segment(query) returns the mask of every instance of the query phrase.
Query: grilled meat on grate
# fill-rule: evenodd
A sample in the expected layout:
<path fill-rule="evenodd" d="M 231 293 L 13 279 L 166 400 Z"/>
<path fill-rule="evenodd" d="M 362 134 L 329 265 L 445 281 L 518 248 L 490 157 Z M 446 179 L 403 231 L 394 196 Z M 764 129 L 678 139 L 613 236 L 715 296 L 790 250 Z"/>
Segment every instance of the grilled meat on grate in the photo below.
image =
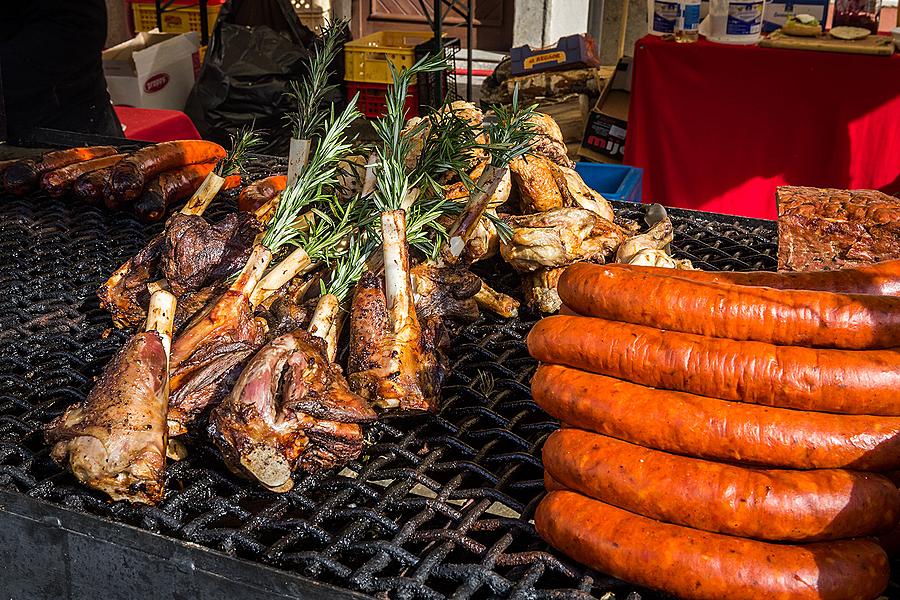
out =
<path fill-rule="evenodd" d="M 257 480 L 269 489 L 282 492 L 292 488 L 291 473 L 298 469 L 314 472 L 340 465 L 359 456 L 362 450 L 363 434 L 360 424 L 373 421 L 377 416 L 361 397 L 351 392 L 339 367 L 327 359 L 324 341 L 300 329 L 275 339 L 260 350 L 249 362 L 229 395 L 211 414 L 209 430 L 211 438 L 222 451 L 227 464 L 234 472 Z"/>
<path fill-rule="evenodd" d="M 65 413 L 48 424 L 45 430 L 46 442 L 53 446 L 52 456 L 58 463 L 67 464 L 75 476 L 85 484 L 105 492 L 113 499 L 155 504 L 162 498 L 167 439 L 166 416 L 168 397 L 168 350 L 175 300 L 169 292 L 159 291 L 151 299 L 148 330 L 137 334 L 117 353 L 84 401 L 69 407 Z"/>

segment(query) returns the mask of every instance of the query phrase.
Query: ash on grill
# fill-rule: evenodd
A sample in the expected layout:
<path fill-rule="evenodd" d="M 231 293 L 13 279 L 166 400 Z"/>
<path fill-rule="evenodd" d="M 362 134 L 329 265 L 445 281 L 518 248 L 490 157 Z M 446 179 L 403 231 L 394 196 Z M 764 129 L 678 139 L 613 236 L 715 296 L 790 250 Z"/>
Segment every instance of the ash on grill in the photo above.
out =
<path fill-rule="evenodd" d="M 653 594 L 586 570 L 550 552 L 527 520 L 543 491 L 540 446 L 557 424 L 531 402 L 528 383 L 535 367 L 523 340 L 533 322 L 518 318 L 503 320 L 487 316 L 460 329 L 449 352 L 450 365 L 441 412 L 426 417 L 390 419 L 373 425 L 366 453 L 342 471 L 297 476 L 293 490 L 279 495 L 229 474 L 216 450 L 203 439 L 195 439 L 191 457 L 168 468 L 165 500 L 156 507 L 111 502 L 82 486 L 53 463 L 40 435 L 42 426 L 85 395 L 109 359 L 127 338 L 117 329 L 104 334 L 110 319 L 99 307 L 93 292 L 110 271 L 138 250 L 159 227 L 144 228 L 129 217 L 34 196 L 0 201 L 0 277 L 7 289 L 0 306 L 0 487 L 345 587 L 376 595 L 402 598 L 577 597 L 655 598 Z M 672 211 L 675 256 L 704 269 L 773 269 L 775 265 L 774 223 Z M 511 294 L 518 285 L 518 276 L 500 273 L 496 262 L 477 267 L 493 288 Z M 262 159 L 251 166 L 254 178 L 284 169 L 283 162 Z M 225 202 L 217 200 L 210 212 L 213 223 L 234 208 L 233 192 Z M 641 219 L 640 206 L 615 204 L 619 216 Z"/>

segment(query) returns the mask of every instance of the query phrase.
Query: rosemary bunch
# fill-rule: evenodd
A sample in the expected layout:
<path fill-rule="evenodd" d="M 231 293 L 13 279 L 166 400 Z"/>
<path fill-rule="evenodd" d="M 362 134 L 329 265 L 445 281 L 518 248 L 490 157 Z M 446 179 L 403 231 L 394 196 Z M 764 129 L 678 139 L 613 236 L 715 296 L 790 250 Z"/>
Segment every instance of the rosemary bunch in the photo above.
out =
<path fill-rule="evenodd" d="M 442 195 L 443 187 L 440 181 L 441 176 L 447 173 L 453 173 L 459 176 L 469 190 L 473 185 L 467 171 L 474 152 L 480 145 L 478 139 L 479 132 L 477 128 L 462 117 L 445 102 L 444 106 L 428 115 L 428 128 L 417 163 L 410 173 L 410 185 L 421 189 L 424 194 L 437 196 Z"/>
<path fill-rule="evenodd" d="M 522 107 L 519 103 L 519 89 L 517 84 L 514 90 L 511 103 L 509 107 L 497 105 L 492 107 L 495 117 L 485 128 L 490 142 L 485 147 L 491 156 L 491 166 L 500 168 L 504 167 L 517 158 L 527 153 L 534 143 L 536 135 L 535 126 L 531 120 L 535 114 L 537 105 Z"/>
<path fill-rule="evenodd" d="M 342 303 L 348 298 L 353 287 L 366 269 L 368 259 L 377 246 L 371 242 L 353 236 L 348 241 L 347 250 L 334 261 L 332 269 L 327 281 L 321 279 L 320 284 L 321 295 L 332 294 Z"/>
<path fill-rule="evenodd" d="M 318 136 L 324 131 L 327 115 L 320 107 L 327 94 L 336 89 L 336 85 L 328 83 L 332 73 L 329 69 L 341 50 L 341 39 L 347 24 L 347 20 L 338 20 L 327 24 L 315 46 L 314 54 L 306 66 L 306 71 L 301 79 L 291 82 L 291 88 L 288 94 L 297 110 L 285 115 L 285 119 L 292 125 L 292 138 L 309 140 Z"/>
<path fill-rule="evenodd" d="M 338 163 L 352 151 L 351 140 L 347 139 L 346 131 L 350 124 L 361 115 L 356 108 L 357 97 L 355 96 L 341 114 L 336 116 L 333 106 L 325 123 L 324 134 L 311 157 L 307 167 L 300 175 L 297 183 L 283 191 L 270 225 L 261 242 L 274 253 L 279 249 L 290 244 L 295 244 L 305 234 L 295 224 L 302 211 L 312 205 L 326 201 L 330 198 L 333 186 L 336 180 Z"/>
<path fill-rule="evenodd" d="M 237 136 L 231 136 L 232 148 L 225 158 L 220 161 L 215 167 L 214 172 L 221 177 L 226 177 L 240 173 L 243 169 L 248 154 L 257 148 L 263 145 L 262 137 L 252 127 L 242 128 Z"/>

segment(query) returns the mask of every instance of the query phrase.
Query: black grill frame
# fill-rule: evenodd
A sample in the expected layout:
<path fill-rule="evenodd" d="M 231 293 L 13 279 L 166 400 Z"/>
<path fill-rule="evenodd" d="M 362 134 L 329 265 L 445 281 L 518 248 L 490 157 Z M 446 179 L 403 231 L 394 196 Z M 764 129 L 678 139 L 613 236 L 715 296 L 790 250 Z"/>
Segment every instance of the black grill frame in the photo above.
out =
<path fill-rule="evenodd" d="M 297 477 L 294 490 L 279 496 L 232 476 L 203 437 L 193 440 L 191 457 L 168 468 L 166 498 L 158 508 L 110 502 L 82 486 L 52 463 L 40 435 L 41 426 L 82 396 L 127 335 L 112 326 L 92 294 L 97 285 L 161 226 L 144 227 L 128 216 L 35 195 L 20 199 L 0 197 L 0 281 L 7 292 L 0 297 L 0 534 L 18 519 L 64 519 L 63 530 L 83 529 L 95 538 L 97 556 L 106 555 L 112 531 L 135 537 L 135 545 L 165 543 L 208 565 L 232 565 L 210 581 L 210 589 L 260 573 L 276 584 L 258 597 L 277 597 L 286 586 L 296 586 L 294 595 L 313 597 L 323 591 L 310 581 L 380 597 L 403 598 L 599 598 L 612 591 L 617 599 L 657 598 L 654 594 L 581 567 L 552 550 L 538 538 L 529 520 L 542 493 L 541 444 L 558 425 L 532 402 L 527 385 L 536 364 L 527 355 L 524 338 L 535 317 L 506 321 L 488 316 L 457 331 L 450 354 L 452 369 L 438 416 L 388 418 L 372 427 L 367 455 L 349 465 L 353 478 L 333 472 Z M 706 269 L 775 269 L 777 233 L 773 222 L 673 209 L 669 211 L 676 228 L 675 255 Z M 490 284 L 501 291 L 516 293 L 517 275 L 495 261 L 478 268 Z M 264 157 L 251 170 L 258 176 L 284 168 L 283 161 Z M 234 208 L 234 195 L 224 194 L 210 214 L 212 220 Z M 616 215 L 637 219 L 643 214 L 640 205 L 615 203 Z M 151 537 L 123 525 L 162 535 Z M 141 559 L 155 565 L 155 555 L 147 554 Z M 324 598 L 340 593 L 330 588 Z"/>

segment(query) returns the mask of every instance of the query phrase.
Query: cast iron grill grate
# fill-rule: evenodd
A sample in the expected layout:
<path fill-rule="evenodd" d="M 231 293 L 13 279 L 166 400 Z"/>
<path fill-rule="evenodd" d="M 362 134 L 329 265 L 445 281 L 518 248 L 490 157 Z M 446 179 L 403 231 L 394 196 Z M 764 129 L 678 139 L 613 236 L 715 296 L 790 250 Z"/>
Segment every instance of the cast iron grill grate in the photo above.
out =
<path fill-rule="evenodd" d="M 198 438 L 189 458 L 168 468 L 166 500 L 157 508 L 107 502 L 54 465 L 42 440 L 41 426 L 82 396 L 127 335 L 110 327 L 109 318 L 98 306 L 93 290 L 159 226 L 144 228 L 128 216 L 32 195 L 26 199 L 0 199 L 0 283 L 6 291 L 0 298 L 0 487 L 326 582 L 378 596 L 395 598 L 578 597 L 652 598 L 656 596 L 581 568 L 551 551 L 538 538 L 528 520 L 542 492 L 541 443 L 557 425 L 530 400 L 528 383 L 536 364 L 527 355 L 524 337 L 534 320 L 500 320 L 488 317 L 459 330 L 451 351 L 452 368 L 440 414 L 431 417 L 387 419 L 374 426 L 367 454 L 343 471 L 298 477 L 293 491 L 279 496 L 236 478 L 223 468 L 213 448 Z M 676 226 L 676 251 L 702 268 L 770 269 L 775 267 L 775 231 L 773 223 L 672 211 Z M 492 286 L 512 293 L 517 278 L 497 264 L 483 267 Z M 616 205 L 621 216 L 640 218 L 640 210 L 634 205 Z M 234 206 L 233 198 L 225 198 L 211 214 L 213 220 Z M 258 173 L 271 172 L 273 163 L 258 164 Z"/>

